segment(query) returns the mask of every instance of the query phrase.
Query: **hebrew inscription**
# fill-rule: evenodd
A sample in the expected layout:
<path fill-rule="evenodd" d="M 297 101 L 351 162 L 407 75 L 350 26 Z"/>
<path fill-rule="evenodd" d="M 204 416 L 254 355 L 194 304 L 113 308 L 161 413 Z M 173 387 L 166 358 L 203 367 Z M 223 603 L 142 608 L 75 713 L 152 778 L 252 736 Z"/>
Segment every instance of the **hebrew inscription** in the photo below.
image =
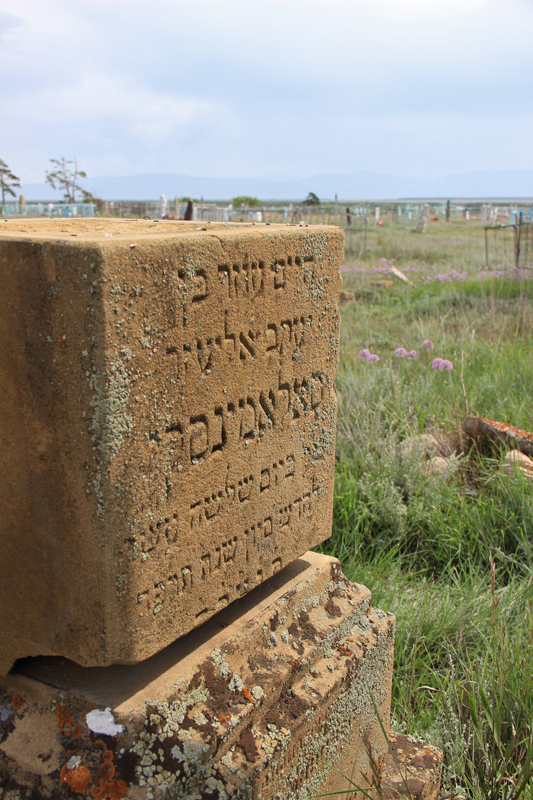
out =
<path fill-rule="evenodd" d="M 211 374 L 216 367 L 220 371 L 238 362 L 249 363 L 253 360 L 269 358 L 275 355 L 280 362 L 292 359 L 305 342 L 306 333 L 312 329 L 313 315 L 309 314 L 267 323 L 265 327 L 233 325 L 229 324 L 227 318 L 223 321 L 224 327 L 213 336 L 189 338 L 178 346 L 173 345 L 166 348 L 167 355 L 176 357 L 176 374 L 179 379 L 194 380 Z"/>
<path fill-rule="evenodd" d="M 246 528 L 235 526 L 233 534 L 212 535 L 208 540 L 210 546 L 196 558 L 192 559 L 187 563 L 182 563 L 181 549 L 175 540 L 171 543 L 166 535 L 163 540 L 170 545 L 159 556 L 159 573 L 165 577 L 146 585 L 137 595 L 137 603 L 142 609 L 142 613 L 159 614 L 165 605 L 172 614 L 182 595 L 194 595 L 203 598 L 201 587 L 224 575 L 224 585 L 228 590 L 224 596 L 220 596 L 217 601 L 229 601 L 281 569 L 288 561 L 285 548 L 298 526 L 313 518 L 320 496 L 318 485 L 309 487 L 285 504 L 273 506 L 272 511 L 268 516 L 250 514 L 250 521 Z M 141 548 L 143 559 L 146 552 Z M 169 523 L 165 520 L 162 529 Z"/>
<path fill-rule="evenodd" d="M 325 384 L 323 377 L 318 375 L 282 382 L 278 380 L 274 388 L 256 389 L 245 396 L 229 400 L 223 399 L 220 404 L 212 406 L 201 414 L 188 415 L 184 421 L 174 421 L 161 432 L 152 430 L 148 435 L 152 441 L 163 442 L 173 451 L 175 467 L 185 464 L 198 465 L 216 454 L 230 451 L 255 439 L 260 439 L 265 432 L 272 429 L 283 429 L 297 425 L 299 420 L 309 415 L 318 416 L 320 406 L 324 398 Z"/>
<path fill-rule="evenodd" d="M 134 536 L 125 541 L 125 550 L 137 568 L 137 607 L 143 616 L 173 617 L 185 597 L 191 626 L 197 623 L 274 573 L 328 533 L 320 505 L 331 501 L 335 404 L 332 386 L 336 361 L 337 334 L 336 296 L 328 303 L 326 295 L 331 278 L 314 252 L 300 253 L 289 247 L 260 254 L 227 253 L 228 258 L 200 259 L 178 269 L 165 303 L 170 312 L 162 333 L 149 338 L 150 371 L 161 389 L 144 433 L 152 448 L 153 465 L 146 480 L 147 496 L 158 493 L 164 513 L 159 522 L 137 527 Z"/>

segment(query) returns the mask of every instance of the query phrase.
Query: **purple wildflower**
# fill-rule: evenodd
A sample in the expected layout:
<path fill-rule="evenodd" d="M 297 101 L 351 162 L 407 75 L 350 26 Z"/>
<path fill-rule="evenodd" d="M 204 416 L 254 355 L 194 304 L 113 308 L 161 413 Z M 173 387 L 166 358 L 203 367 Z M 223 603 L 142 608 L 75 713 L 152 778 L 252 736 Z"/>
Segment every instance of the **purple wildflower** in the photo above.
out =
<path fill-rule="evenodd" d="M 408 352 L 407 357 L 408 358 L 415 360 L 418 359 L 418 353 L 416 350 L 412 350 Z"/>
<path fill-rule="evenodd" d="M 358 356 L 359 360 L 363 361 L 368 360 L 371 354 L 369 350 L 367 349 L 363 349 L 359 352 Z"/>
<path fill-rule="evenodd" d="M 431 340 L 427 339 L 422 342 L 422 347 L 429 351 L 433 350 L 434 348 L 434 344 Z"/>
<path fill-rule="evenodd" d="M 444 369 L 448 371 L 452 371 L 453 369 L 453 363 L 448 360 L 443 360 L 442 365 L 442 369 Z"/>
<path fill-rule="evenodd" d="M 408 353 L 406 349 L 402 347 L 400 347 L 395 350 L 395 356 L 400 357 L 405 357 L 409 354 Z"/>
<path fill-rule="evenodd" d="M 378 362 L 380 361 L 380 357 L 376 354 L 370 354 L 367 360 L 369 363 L 372 362 Z"/>
<path fill-rule="evenodd" d="M 435 370 L 441 370 L 445 368 L 441 366 L 443 363 L 443 359 L 439 358 L 435 358 L 433 362 L 432 363 L 431 368 Z"/>

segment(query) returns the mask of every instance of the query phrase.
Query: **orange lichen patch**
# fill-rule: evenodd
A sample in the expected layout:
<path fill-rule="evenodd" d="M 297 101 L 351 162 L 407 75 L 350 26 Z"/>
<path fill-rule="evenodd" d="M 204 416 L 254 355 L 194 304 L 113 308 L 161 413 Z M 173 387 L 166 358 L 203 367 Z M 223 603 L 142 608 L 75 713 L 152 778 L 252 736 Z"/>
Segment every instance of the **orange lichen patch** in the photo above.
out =
<path fill-rule="evenodd" d="M 503 433 L 511 433 L 518 437 L 519 437 L 533 441 L 533 433 L 518 428 L 509 423 L 480 417 L 480 420 L 497 430 Z"/>
<path fill-rule="evenodd" d="M 58 702 L 55 707 L 53 713 L 57 716 L 58 720 L 58 726 L 62 729 L 69 725 L 74 724 L 74 720 L 70 715 L 67 707 L 62 704 Z"/>
<path fill-rule="evenodd" d="M 122 800 L 126 795 L 128 791 L 128 785 L 123 781 L 115 779 L 115 766 L 113 763 L 113 752 L 106 747 L 105 743 L 101 740 L 96 740 L 95 744 L 102 745 L 103 749 L 103 760 L 99 768 L 102 775 L 99 781 L 99 785 L 91 792 L 91 797 L 95 800 Z"/>
<path fill-rule="evenodd" d="M 78 766 L 73 769 L 69 769 L 67 765 L 64 765 L 61 770 L 60 775 L 60 780 L 67 783 L 76 793 L 83 794 L 86 792 L 87 788 L 92 782 L 92 778 L 91 773 L 87 766 Z"/>
<path fill-rule="evenodd" d="M 229 722 L 231 718 L 231 712 L 229 715 L 225 716 L 222 714 L 219 715 L 219 722 L 223 723 L 225 722 Z"/>
<path fill-rule="evenodd" d="M 344 655 L 351 655 L 351 651 L 348 648 L 341 644 L 337 645 L 337 650 Z"/>
<path fill-rule="evenodd" d="M 249 703 L 255 704 L 255 701 L 250 692 L 249 688 L 245 686 L 242 690 L 243 695 L 245 698 Z"/>
<path fill-rule="evenodd" d="M 21 709 L 23 703 L 22 699 L 20 695 L 16 695 L 11 699 L 11 704 L 15 710 L 20 710 L 20 707 Z"/>
<path fill-rule="evenodd" d="M 100 772 L 102 772 L 107 779 L 110 780 L 114 777 L 115 773 L 115 767 L 113 763 L 113 753 L 104 744 L 103 761 L 100 767 Z M 98 743 L 102 743 L 101 740 L 98 740 Z"/>
<path fill-rule="evenodd" d="M 82 725 L 78 722 L 76 725 L 74 730 L 72 734 L 73 738 L 80 738 L 84 733 L 84 729 Z"/>
<path fill-rule="evenodd" d="M 122 800 L 126 795 L 128 791 L 128 785 L 123 781 L 114 779 L 109 781 L 105 778 L 101 778 L 99 785 L 91 793 L 91 797 L 95 800 Z"/>

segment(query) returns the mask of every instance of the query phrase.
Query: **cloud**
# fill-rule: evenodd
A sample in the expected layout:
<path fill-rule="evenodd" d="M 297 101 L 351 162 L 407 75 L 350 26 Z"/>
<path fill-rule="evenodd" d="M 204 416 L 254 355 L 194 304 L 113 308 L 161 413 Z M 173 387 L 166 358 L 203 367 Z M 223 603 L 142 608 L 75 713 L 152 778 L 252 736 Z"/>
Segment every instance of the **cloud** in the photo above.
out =
<path fill-rule="evenodd" d="M 139 0 L 47 0 L 3 0 L 7 23 L 0 14 L 2 93 L 0 101 L 0 132 L 4 157 L 25 180 L 40 180 L 50 156 L 76 157 L 92 175 L 172 170 L 217 175 L 314 174 L 325 171 L 348 172 L 360 169 L 418 174 L 452 172 L 470 163 L 471 169 L 533 168 L 533 154 L 526 145 L 531 125 L 524 83 L 532 68 L 533 5 L 525 0 L 300 0 L 161 0 L 155 5 Z"/>
<path fill-rule="evenodd" d="M 184 93 L 162 93 L 134 83 L 124 76 L 113 76 L 93 70 L 86 70 L 79 80 L 34 91 L 27 91 L 23 97 L 12 99 L 12 115 L 30 125 L 54 124 L 59 132 L 62 126 L 77 123 L 81 125 L 88 124 L 97 119 L 103 123 L 117 121 L 129 137 L 135 131 L 142 141 L 149 139 L 157 143 L 170 134 L 177 135 L 189 125 L 220 119 L 224 113 L 224 106 L 216 101 L 210 102 L 188 96 Z"/>
<path fill-rule="evenodd" d="M 9 32 L 14 28 L 16 28 L 23 23 L 22 19 L 9 12 L 0 9 L 0 37 Z"/>

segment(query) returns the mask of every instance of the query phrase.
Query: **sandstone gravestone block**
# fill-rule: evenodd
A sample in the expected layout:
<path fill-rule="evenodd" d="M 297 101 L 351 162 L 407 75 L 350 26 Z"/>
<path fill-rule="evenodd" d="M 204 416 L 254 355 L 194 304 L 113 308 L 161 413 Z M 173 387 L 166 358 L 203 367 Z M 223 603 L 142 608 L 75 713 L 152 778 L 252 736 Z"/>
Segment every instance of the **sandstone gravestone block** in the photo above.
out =
<path fill-rule="evenodd" d="M 0 513 L 0 673 L 21 656 L 43 654 L 64 655 L 86 666 L 137 662 L 193 628 L 330 535 L 336 406 L 333 384 L 338 360 L 340 269 L 343 233 L 337 228 L 254 225 L 220 225 L 143 221 L 9 221 L 0 224 L 1 297 L 0 404 L 2 490 Z"/>

